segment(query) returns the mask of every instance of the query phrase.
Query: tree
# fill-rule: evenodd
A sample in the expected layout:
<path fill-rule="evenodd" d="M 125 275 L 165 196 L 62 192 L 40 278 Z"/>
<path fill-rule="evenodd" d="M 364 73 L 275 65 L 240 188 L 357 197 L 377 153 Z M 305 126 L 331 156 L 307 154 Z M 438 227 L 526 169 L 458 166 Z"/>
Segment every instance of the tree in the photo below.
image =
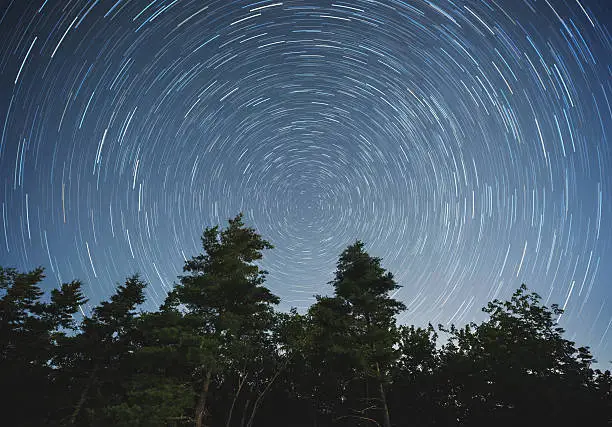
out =
<path fill-rule="evenodd" d="M 62 340 L 66 333 L 75 328 L 73 316 L 86 301 L 81 290 L 81 283 L 77 281 L 62 284 L 59 289 L 52 289 L 48 303 L 42 300 L 44 293 L 38 284 L 44 279 L 43 269 L 39 268 L 27 273 L 20 273 L 13 269 L 0 268 L 0 355 L 0 375 L 4 388 L 10 388 L 10 392 L 3 394 L 3 420 L 15 426 L 26 426 L 46 423 L 54 410 L 57 395 L 61 387 L 57 367 L 54 363 L 58 349 L 58 341 Z M 29 409 L 24 409 L 23 402 L 31 402 Z"/>
<path fill-rule="evenodd" d="M 269 396 L 262 408 L 258 417 L 260 425 L 291 425 L 295 427 L 317 425 L 317 405 L 321 398 L 318 390 L 314 390 L 314 377 L 312 373 L 321 371 L 314 368 L 308 363 L 312 360 L 309 356 L 310 346 L 307 316 L 298 313 L 296 308 L 292 308 L 289 313 L 276 313 L 276 318 L 272 331 L 272 337 L 275 347 L 276 365 L 282 367 L 280 374 L 269 392 Z"/>
<path fill-rule="evenodd" d="M 191 371 L 201 363 L 200 356 L 206 353 L 206 342 L 199 336 L 194 334 L 185 324 L 186 320 L 174 305 L 164 305 L 159 311 L 144 314 L 137 319 L 135 337 L 136 348 L 132 356 L 125 363 L 126 376 L 123 381 L 125 389 L 125 399 L 105 408 L 104 415 L 107 425 L 126 426 L 182 426 L 193 422 L 191 411 L 195 397 L 191 382 Z"/>
<path fill-rule="evenodd" d="M 66 337 L 62 343 L 62 356 L 58 360 L 59 365 L 70 379 L 70 384 L 65 394 L 69 400 L 69 410 L 63 422 L 72 425 L 104 425 L 102 414 L 106 407 L 124 399 L 125 393 L 123 380 L 125 373 L 126 360 L 131 357 L 135 349 L 134 337 L 137 316 L 136 307 L 145 300 L 143 291 L 146 284 L 136 275 L 127 279 L 125 284 L 118 286 L 116 293 L 108 301 L 104 301 L 94 308 L 91 317 L 85 317 L 81 325 L 80 333 L 72 337 Z"/>
<path fill-rule="evenodd" d="M 448 419 L 453 417 L 447 415 L 446 398 L 443 389 L 439 386 L 440 356 L 437 347 L 438 335 L 431 324 L 424 328 L 404 325 L 399 327 L 399 338 L 396 345 L 399 355 L 392 367 L 391 374 L 392 380 L 389 392 L 389 405 L 392 411 L 396 425 L 407 425 L 411 424 L 420 426 L 435 425 L 435 421 L 441 421 L 441 425 L 452 425 Z"/>
<path fill-rule="evenodd" d="M 144 282 L 137 276 L 129 277 L 108 300 L 101 302 L 79 323 L 74 316 L 85 301 L 79 281 L 63 284 L 46 296 L 40 286 L 44 276 L 41 268 L 26 273 L 0 268 L 0 379 L 3 390 L 2 421 L 14 426 L 44 425 L 174 427 L 193 426 L 248 427 L 278 425 L 301 427 L 420 425 L 477 427 L 494 424 L 502 427 L 582 424 L 590 426 L 612 426 L 612 373 L 593 370 L 590 350 L 564 338 L 557 321 L 562 312 L 557 305 L 544 307 L 539 296 L 522 285 L 508 301 L 493 300 L 483 310 L 488 316 L 483 322 L 438 329 L 448 340 L 441 346 L 434 327 L 397 326 L 395 317 L 405 306 L 391 296 L 398 287 L 391 274 L 381 267 L 381 260 L 368 254 L 359 240 L 341 253 L 332 282 L 334 296 L 318 296 L 306 314 L 274 312 L 274 305 L 280 300 L 264 286 L 266 274 L 258 265 L 264 250 L 272 247 L 253 229 L 245 226 L 239 214 L 225 229 L 207 228 L 202 237 L 203 253 L 186 261 L 180 281 L 169 294 L 158 311 L 139 314 L 138 305 L 144 302 Z"/>
<path fill-rule="evenodd" d="M 190 319 L 188 327 L 196 334 L 211 343 L 207 354 L 193 371 L 193 383 L 196 388 L 197 402 L 194 414 L 195 426 L 202 426 L 206 415 L 215 415 L 215 419 L 226 418 L 227 426 L 231 423 L 237 401 L 244 392 L 252 394 L 243 407 L 246 425 L 251 425 L 262 399 L 270 388 L 266 386 L 276 378 L 275 374 L 264 373 L 260 366 L 265 363 L 260 356 L 269 353 L 270 344 L 268 335 L 274 319 L 272 306 L 280 301 L 264 285 L 266 273 L 255 263 L 262 258 L 262 251 L 274 247 L 252 228 L 246 227 L 241 214 L 230 220 L 228 227 L 220 231 L 218 226 L 206 228 L 202 237 L 203 252 L 184 263 L 185 274 L 169 297 L 185 308 L 185 319 Z M 211 410 L 208 406 L 213 378 L 218 389 L 232 394 L 230 407 L 221 409 L 221 404 Z"/>
<path fill-rule="evenodd" d="M 336 378 L 336 388 L 343 406 L 354 406 L 336 419 L 350 419 L 351 423 L 362 422 L 377 422 L 368 414 L 375 411 L 385 427 L 391 426 L 385 390 L 389 377 L 389 370 L 398 353 L 393 347 L 398 338 L 395 317 L 405 307 L 403 303 L 390 297 L 390 293 L 400 287 L 394 280 L 392 274 L 381 267 L 381 259 L 369 255 L 364 249 L 364 243 L 357 241 L 344 250 L 338 261 L 334 278 L 330 283 L 334 288 L 334 298 L 318 297 L 310 312 L 313 331 L 313 353 L 318 355 L 318 365 L 326 369 L 326 374 Z"/>
<path fill-rule="evenodd" d="M 359 360 L 358 349 L 355 345 L 351 330 L 352 321 L 348 304 L 339 298 L 317 296 L 316 303 L 311 306 L 308 312 L 307 323 L 307 328 L 304 353 L 307 358 L 305 368 L 310 371 L 305 384 L 311 388 L 310 394 L 315 405 L 316 415 L 319 419 L 316 423 L 331 424 L 334 418 L 343 419 L 358 414 L 363 408 L 361 388 L 357 393 L 357 397 L 353 399 L 353 390 L 356 382 L 362 380 L 362 373 L 359 368 Z"/>
<path fill-rule="evenodd" d="M 499 425 L 539 425 L 562 424 L 589 420 L 594 413 L 575 409 L 579 401 L 585 403 L 591 400 L 593 372 L 590 367 L 593 360 L 587 347 L 576 348 L 574 343 L 562 337 L 563 329 L 557 326 L 555 317 L 563 313 L 556 304 L 548 308 L 540 304 L 540 297 L 535 293 L 529 293 L 523 284 L 508 301 L 493 300 L 483 309 L 490 317 L 480 325 L 472 324 L 460 329 L 451 326 L 449 343 L 443 347 L 441 358 L 450 397 L 456 403 L 457 417 L 462 425 L 480 425 L 494 421 Z"/>
<path fill-rule="evenodd" d="M 591 410 L 591 417 L 592 425 L 612 425 L 612 373 L 608 370 L 603 372 L 597 368 L 592 379 L 592 389 L 591 399 L 586 410 Z"/>

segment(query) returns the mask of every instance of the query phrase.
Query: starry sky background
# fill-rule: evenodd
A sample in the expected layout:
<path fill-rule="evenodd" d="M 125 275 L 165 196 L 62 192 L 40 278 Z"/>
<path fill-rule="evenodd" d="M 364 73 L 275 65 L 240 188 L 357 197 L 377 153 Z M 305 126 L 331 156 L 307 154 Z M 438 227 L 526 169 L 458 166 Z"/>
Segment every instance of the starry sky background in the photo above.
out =
<path fill-rule="evenodd" d="M 359 237 L 404 287 L 394 295 L 409 306 L 399 321 L 418 325 L 481 320 L 480 308 L 493 298 L 507 298 L 523 282 L 541 294 L 546 304 L 558 303 L 567 310 L 559 322 L 579 344 L 588 344 L 606 368 L 612 358 L 612 238 L 611 219 L 612 151 L 609 140 L 612 130 L 612 0 L 294 0 L 284 1 L 120 0 L 0 0 L 0 201 L 1 205 L 0 264 L 26 270 L 42 264 L 47 270 L 47 288 L 80 277 L 92 304 L 112 294 L 115 284 L 136 271 L 148 281 L 148 309 L 159 305 L 181 271 L 184 259 L 199 253 L 201 230 L 244 211 L 246 220 L 277 247 L 266 253 L 263 264 L 269 272 L 268 286 L 283 299 L 282 308 L 309 306 L 315 293 L 326 293 L 339 252 Z"/>

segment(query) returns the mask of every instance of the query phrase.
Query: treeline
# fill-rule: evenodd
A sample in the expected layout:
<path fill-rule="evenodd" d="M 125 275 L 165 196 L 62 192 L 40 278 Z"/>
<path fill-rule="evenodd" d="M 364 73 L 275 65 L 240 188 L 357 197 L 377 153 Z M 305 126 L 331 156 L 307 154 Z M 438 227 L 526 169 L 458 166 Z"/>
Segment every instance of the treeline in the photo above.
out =
<path fill-rule="evenodd" d="M 369 255 L 360 241 L 352 244 L 340 255 L 333 281 L 334 296 L 319 296 L 306 313 L 274 311 L 280 299 L 264 286 L 266 274 L 256 263 L 272 245 L 244 223 L 240 214 L 224 228 L 207 228 L 202 237 L 203 253 L 185 262 L 184 273 L 157 312 L 141 312 L 145 283 L 137 276 L 128 278 L 107 301 L 102 302 L 76 323 L 79 309 L 86 301 L 79 281 L 67 283 L 45 296 L 39 285 L 44 276 L 41 268 L 25 274 L 11 269 L 0 269 L 0 380 L 2 384 L 0 426 L 183 426 L 242 427 L 265 426 L 563 426 L 567 425 L 604 426 L 612 424 L 612 374 L 592 369 L 593 360 L 588 348 L 575 346 L 555 324 L 560 308 L 542 306 L 539 296 L 521 286 L 508 301 L 492 301 L 483 309 L 489 316 L 484 322 L 459 328 L 397 326 L 396 317 L 406 306 L 391 296 L 398 287 L 391 273 L 382 268 L 380 259 Z M 446 338 L 438 343 L 439 332 Z"/>

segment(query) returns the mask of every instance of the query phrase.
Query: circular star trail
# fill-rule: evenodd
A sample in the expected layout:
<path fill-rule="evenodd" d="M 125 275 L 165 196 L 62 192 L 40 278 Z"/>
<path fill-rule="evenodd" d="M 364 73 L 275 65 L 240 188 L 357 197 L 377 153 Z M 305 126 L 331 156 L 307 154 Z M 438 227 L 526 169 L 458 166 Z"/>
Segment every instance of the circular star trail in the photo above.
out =
<path fill-rule="evenodd" d="M 541 294 L 547 304 L 558 303 L 567 310 L 560 322 L 580 344 L 589 344 L 603 363 L 612 358 L 611 226 L 612 41 L 608 0 L 308 0 L 304 1 L 96 0 L 5 0 L 0 9 L 0 142 L 1 264 L 27 270 L 43 264 L 52 284 L 80 277 L 93 304 L 111 293 L 115 282 L 137 271 L 149 282 L 149 307 L 158 306 L 180 273 L 184 259 L 199 253 L 201 230 L 244 211 L 246 220 L 277 247 L 264 255 L 269 287 L 283 299 L 282 307 L 308 307 L 315 293 L 326 293 L 338 254 L 355 239 L 362 239 L 403 287 L 394 295 L 409 306 L 399 321 L 413 323 L 462 323 L 481 318 L 479 310 L 490 298 L 506 298 L 523 282 Z"/>

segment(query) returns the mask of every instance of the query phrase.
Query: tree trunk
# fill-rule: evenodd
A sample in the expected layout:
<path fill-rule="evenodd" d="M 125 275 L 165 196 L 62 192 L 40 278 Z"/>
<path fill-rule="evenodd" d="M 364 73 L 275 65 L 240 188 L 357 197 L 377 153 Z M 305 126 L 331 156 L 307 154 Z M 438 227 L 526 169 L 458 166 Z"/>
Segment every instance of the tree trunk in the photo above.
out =
<path fill-rule="evenodd" d="M 203 425 L 204 416 L 206 409 L 206 401 L 209 389 L 211 377 L 211 371 L 209 370 L 206 375 L 206 376 L 197 406 L 196 405 L 195 420 L 195 427 L 202 427 Z"/>
<path fill-rule="evenodd" d="M 245 382 L 248 375 L 249 374 L 245 372 L 244 376 L 239 380 L 239 383 L 238 388 L 233 398 L 231 406 L 228 415 L 226 423 L 226 427 L 230 426 L 234 408 L 238 397 Z"/>
<path fill-rule="evenodd" d="M 247 423 L 247 427 L 252 427 L 252 426 L 256 412 L 264 396 L 278 376 L 284 367 L 279 368 L 273 377 L 268 383 L 264 389 L 257 397 L 253 405 L 253 408 L 249 419 Z"/>
<path fill-rule="evenodd" d="M 244 427 L 244 424 L 246 420 L 247 411 L 250 403 L 250 399 L 247 399 L 244 407 L 242 416 L 240 424 L 240 427 Z"/>
<path fill-rule="evenodd" d="M 383 383 L 381 376 L 379 364 L 376 362 L 376 367 L 378 375 L 377 378 L 379 386 L 380 399 L 382 404 L 383 416 L 383 427 L 391 427 L 390 417 L 385 393 Z"/>
<path fill-rule="evenodd" d="M 90 389 L 95 381 L 98 369 L 98 365 L 95 365 L 82 392 L 75 408 L 70 418 L 70 425 L 74 425 L 81 411 L 84 404 L 88 397 Z"/>

